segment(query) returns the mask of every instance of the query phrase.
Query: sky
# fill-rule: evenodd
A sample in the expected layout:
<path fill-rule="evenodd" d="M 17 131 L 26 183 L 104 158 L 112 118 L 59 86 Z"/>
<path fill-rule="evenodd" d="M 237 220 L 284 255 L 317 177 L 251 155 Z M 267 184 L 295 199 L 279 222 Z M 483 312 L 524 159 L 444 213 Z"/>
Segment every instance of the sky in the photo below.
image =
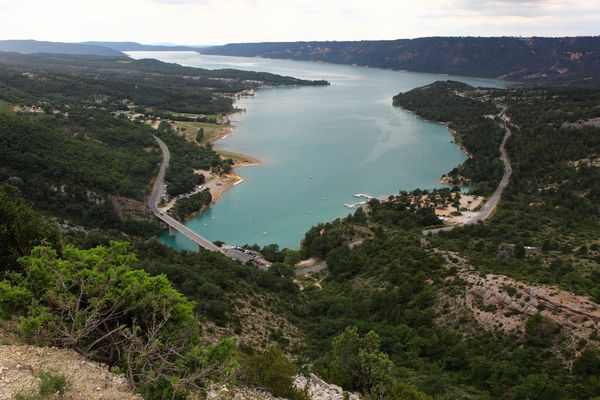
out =
<path fill-rule="evenodd" d="M 364 0 L 113 0 L 0 0 L 0 39 L 29 39 L 71 42 L 92 40 L 105 41 L 135 41 L 143 43 L 170 43 L 196 45 L 241 42 L 317 40 L 364 40 L 409 38 L 429 36 L 555 36 L 600 35 L 600 0 Z"/>

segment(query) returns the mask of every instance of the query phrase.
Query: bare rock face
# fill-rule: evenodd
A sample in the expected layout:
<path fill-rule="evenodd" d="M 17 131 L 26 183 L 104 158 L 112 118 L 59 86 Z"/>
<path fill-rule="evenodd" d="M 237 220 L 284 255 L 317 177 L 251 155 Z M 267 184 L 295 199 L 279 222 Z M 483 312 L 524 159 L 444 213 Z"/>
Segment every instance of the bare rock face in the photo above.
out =
<path fill-rule="evenodd" d="M 527 284 L 502 275 L 487 274 L 483 276 L 477 273 L 458 253 L 448 252 L 439 252 L 444 258 L 448 267 L 455 267 L 458 271 L 458 277 L 468 283 L 464 304 L 470 311 L 475 319 L 485 328 L 489 330 L 499 329 L 507 332 L 512 331 L 524 331 L 525 323 L 529 317 L 539 313 L 560 325 L 564 333 L 570 347 L 575 348 L 580 340 L 590 340 L 593 332 L 600 333 L 600 305 L 583 296 L 579 296 L 557 288 Z"/>
<path fill-rule="evenodd" d="M 299 374 L 295 378 L 294 385 L 297 389 L 302 390 L 307 389 L 309 395 L 312 400 L 361 400 L 360 395 L 352 393 L 346 392 L 339 386 L 327 383 L 317 376 L 311 373 L 308 377 Z M 263 390 L 254 388 L 242 387 L 231 389 L 225 386 L 216 386 L 209 389 L 206 398 L 208 400 L 286 400 L 278 398 Z"/>
<path fill-rule="evenodd" d="M 294 384 L 299 389 L 308 388 L 308 392 L 312 400 L 344 400 L 344 394 L 346 393 L 349 400 L 360 400 L 360 395 L 352 393 L 346 392 L 339 386 L 327 383 L 317 376 L 311 373 L 308 378 L 302 375 L 297 375 Z"/>
<path fill-rule="evenodd" d="M 108 197 L 108 201 L 112 206 L 117 214 L 122 219 L 145 220 L 153 220 L 153 217 L 147 204 L 140 202 L 136 200 L 124 197 L 109 195 Z"/>

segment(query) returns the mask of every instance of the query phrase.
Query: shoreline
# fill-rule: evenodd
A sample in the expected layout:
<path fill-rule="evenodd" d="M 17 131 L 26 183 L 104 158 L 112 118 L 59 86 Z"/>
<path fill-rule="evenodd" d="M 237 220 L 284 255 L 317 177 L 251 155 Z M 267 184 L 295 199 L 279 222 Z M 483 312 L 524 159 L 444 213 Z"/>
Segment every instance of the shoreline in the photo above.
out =
<path fill-rule="evenodd" d="M 423 121 L 431 123 L 440 124 L 444 126 L 450 132 L 453 140 L 450 142 L 458 146 L 465 156 L 469 159 L 473 158 L 472 154 L 470 153 L 458 139 L 458 132 L 454 129 L 450 128 L 448 123 L 444 122 L 436 121 L 429 120 L 419 115 L 413 111 L 400 106 L 392 105 L 398 108 L 411 114 Z M 446 180 L 450 171 L 448 171 L 441 175 L 438 182 L 444 185 L 451 185 L 461 187 L 469 185 L 457 185 L 449 183 Z M 459 164 L 456 168 L 463 164 L 466 160 Z"/>
<path fill-rule="evenodd" d="M 229 151 L 225 149 L 214 148 L 212 149 L 224 159 L 230 158 L 234 161 L 231 172 L 227 174 L 219 175 L 215 175 L 211 171 L 203 170 L 195 170 L 194 174 L 201 174 L 205 176 L 205 181 L 202 186 L 210 191 L 212 199 L 211 203 L 192 213 L 183 217 L 183 222 L 187 222 L 201 214 L 210 207 L 218 202 L 228 190 L 242 183 L 245 179 L 237 172 L 238 168 L 258 166 L 262 165 L 262 161 L 257 158 L 246 154 Z M 230 116 L 245 111 L 245 109 L 237 109 L 224 115 L 221 120 L 223 126 L 218 135 L 207 143 L 213 145 L 220 140 L 225 138 L 234 132 L 236 126 L 230 124 L 231 121 Z M 176 205 L 177 199 L 175 199 L 160 209 L 166 212 Z M 240 98 L 247 90 L 234 94 L 234 98 Z M 186 198 L 198 192 L 195 190 L 185 195 Z"/>

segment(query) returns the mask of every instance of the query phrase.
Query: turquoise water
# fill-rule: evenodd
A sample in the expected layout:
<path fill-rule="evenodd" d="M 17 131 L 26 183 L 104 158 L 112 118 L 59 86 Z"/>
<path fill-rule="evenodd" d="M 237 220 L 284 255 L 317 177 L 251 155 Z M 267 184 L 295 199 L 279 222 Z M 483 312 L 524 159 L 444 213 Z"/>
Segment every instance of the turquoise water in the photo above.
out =
<path fill-rule="evenodd" d="M 231 135 L 216 143 L 216 147 L 255 156 L 263 162 L 261 166 L 236 169 L 245 180 L 227 192 L 211 209 L 187 223 L 189 227 L 211 240 L 220 240 L 236 245 L 278 243 L 281 247 L 298 248 L 305 232 L 313 225 L 344 216 L 353 211 L 342 204 L 360 201 L 351 195 L 360 192 L 382 197 L 403 190 L 439 187 L 439 177 L 463 161 L 466 157 L 452 141 L 451 133 L 442 125 L 424 121 L 407 112 L 392 106 L 392 96 L 400 92 L 450 77 L 441 75 L 391 71 L 320 63 L 202 55 L 186 52 L 130 52 L 135 58 L 149 57 L 190 66 L 209 68 L 232 68 L 263 71 L 309 79 L 325 79 L 331 82 L 330 87 L 305 87 L 260 89 L 254 97 L 239 101 L 236 105 L 247 110 L 232 117 L 232 123 L 237 127 Z M 179 249 L 193 249 L 193 244 L 180 234 L 172 239 L 165 233 L 159 236 L 162 242 Z M 473 85 L 503 87 L 502 82 L 472 78 L 451 77 Z"/>

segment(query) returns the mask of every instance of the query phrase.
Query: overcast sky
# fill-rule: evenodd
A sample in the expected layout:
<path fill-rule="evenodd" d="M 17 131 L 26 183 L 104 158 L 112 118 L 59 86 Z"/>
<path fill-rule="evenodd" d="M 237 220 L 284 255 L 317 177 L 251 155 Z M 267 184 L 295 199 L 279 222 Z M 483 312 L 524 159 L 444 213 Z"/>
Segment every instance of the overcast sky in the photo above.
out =
<path fill-rule="evenodd" d="M 600 34 L 600 0 L 364 0 L 118 0 L 0 0 L 0 39 L 30 39 L 73 42 L 90 40 L 113 41 L 136 41 L 144 43 L 215 44 L 234 42 L 318 40 L 346 40 L 410 38 L 426 36 L 564 36 Z"/>

